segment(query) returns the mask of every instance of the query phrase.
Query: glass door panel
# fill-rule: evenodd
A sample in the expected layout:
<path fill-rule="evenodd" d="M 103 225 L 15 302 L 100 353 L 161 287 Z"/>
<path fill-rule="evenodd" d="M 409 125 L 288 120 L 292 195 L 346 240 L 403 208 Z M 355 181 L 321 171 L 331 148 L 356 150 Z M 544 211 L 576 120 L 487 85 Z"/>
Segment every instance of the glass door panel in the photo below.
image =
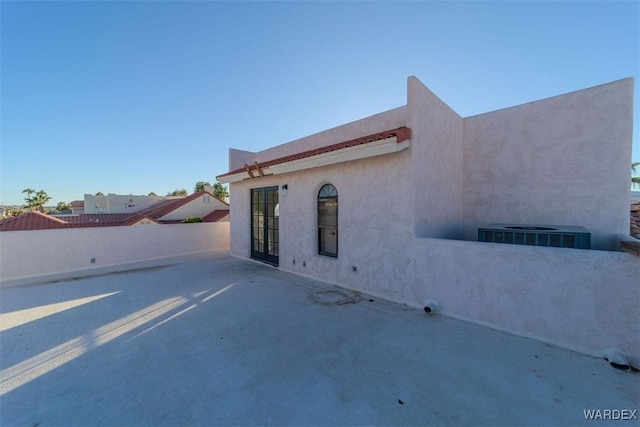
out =
<path fill-rule="evenodd" d="M 279 261 L 279 206 L 278 187 L 271 187 L 251 189 L 251 256 L 268 262 L 277 265 Z"/>

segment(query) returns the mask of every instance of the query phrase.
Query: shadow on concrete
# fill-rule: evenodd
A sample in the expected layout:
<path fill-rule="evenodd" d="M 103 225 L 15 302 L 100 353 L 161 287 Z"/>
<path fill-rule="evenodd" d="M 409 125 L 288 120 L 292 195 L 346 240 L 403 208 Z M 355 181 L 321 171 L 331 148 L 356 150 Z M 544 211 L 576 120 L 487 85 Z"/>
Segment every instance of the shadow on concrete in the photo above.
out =
<path fill-rule="evenodd" d="M 2 289 L 1 319 L 0 424 L 5 425 L 375 425 L 590 425 L 582 411 L 594 409 L 637 409 L 640 403 L 640 376 L 613 370 L 604 361 L 530 340 L 338 289 L 252 262 L 217 256 L 201 256 L 162 268 L 113 274 L 36 286 Z"/>

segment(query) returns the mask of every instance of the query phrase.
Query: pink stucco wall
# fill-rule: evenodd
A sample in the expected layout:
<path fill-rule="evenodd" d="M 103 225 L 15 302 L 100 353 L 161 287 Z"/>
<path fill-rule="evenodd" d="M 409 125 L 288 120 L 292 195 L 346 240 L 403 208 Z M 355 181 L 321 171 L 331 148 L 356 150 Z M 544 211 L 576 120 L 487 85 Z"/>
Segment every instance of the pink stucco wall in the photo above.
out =
<path fill-rule="evenodd" d="M 478 226 L 494 223 L 516 223 L 558 225 L 581 225 L 592 233 L 593 248 L 612 249 L 616 233 L 629 234 L 629 170 L 631 162 L 633 91 L 633 79 L 629 78 L 603 85 L 481 115 L 464 119 L 464 222 L 466 239 L 474 239 Z"/>
<path fill-rule="evenodd" d="M 259 162 L 405 125 L 413 130 L 409 148 L 403 152 L 284 174 L 231 183 L 231 251 L 235 256 L 250 257 L 250 188 L 288 185 L 288 193 L 280 198 L 280 268 L 416 307 L 435 300 L 445 314 L 594 354 L 615 346 L 640 361 L 640 334 L 638 314 L 640 259 L 629 254 L 611 251 L 529 247 L 475 242 L 477 227 L 494 222 L 582 225 L 594 234 L 594 249 L 612 248 L 618 235 L 628 233 L 628 199 L 632 120 L 631 113 L 633 81 L 629 79 L 483 115 L 463 119 L 413 76 L 408 79 L 408 105 L 255 154 Z M 339 257 L 333 258 L 317 255 L 317 192 L 324 183 L 334 184 L 339 192 Z"/>
<path fill-rule="evenodd" d="M 330 129 L 308 136 L 264 150 L 256 154 L 256 159 L 259 163 L 288 155 L 318 148 L 338 142 L 345 141 L 388 130 L 397 128 L 406 124 L 406 107 L 403 106 Z"/>
<path fill-rule="evenodd" d="M 0 281 L 5 282 L 74 272 L 74 275 L 84 271 L 87 275 L 96 269 L 112 267 L 116 270 L 127 264 L 203 252 L 229 250 L 229 223 L 225 222 L 209 223 L 80 228 L 5 232 L 0 233 Z"/>
<path fill-rule="evenodd" d="M 411 165 L 412 173 L 410 178 L 413 188 L 412 194 L 415 232 L 416 236 L 447 238 L 461 238 L 463 215 L 463 119 L 425 86 L 416 77 L 408 77 L 408 112 L 407 125 L 412 129 L 411 150 Z"/>

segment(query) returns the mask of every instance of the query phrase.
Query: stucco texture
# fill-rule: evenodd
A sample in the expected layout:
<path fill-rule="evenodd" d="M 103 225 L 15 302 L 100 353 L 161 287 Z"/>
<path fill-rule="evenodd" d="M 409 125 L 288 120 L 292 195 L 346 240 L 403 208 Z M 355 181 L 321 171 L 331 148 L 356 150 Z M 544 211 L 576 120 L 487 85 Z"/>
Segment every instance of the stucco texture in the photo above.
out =
<path fill-rule="evenodd" d="M 372 253 L 377 253 L 383 248 L 372 250 L 373 245 L 393 245 L 411 238 L 413 233 L 410 197 L 409 171 L 400 167 L 407 159 L 409 152 L 405 152 L 322 168 L 313 169 L 304 174 L 287 174 L 277 177 L 267 177 L 254 181 L 261 186 L 288 185 L 287 195 L 280 194 L 280 268 L 354 287 L 362 280 L 362 275 L 372 275 L 370 281 L 375 282 L 376 269 L 369 268 Z M 338 192 L 338 258 L 318 255 L 317 238 L 317 198 L 320 188 L 327 183 L 334 185 Z M 232 223 L 232 254 L 247 258 L 250 253 L 250 229 L 242 224 L 249 224 L 251 180 L 243 185 L 233 184 L 232 216 L 238 210 L 237 215 L 244 220 Z M 380 269 L 391 272 L 400 280 L 401 274 L 396 263 L 391 260 L 381 259 L 378 265 Z M 367 267 L 356 273 L 351 270 L 355 266 Z M 387 291 L 392 292 L 396 285 L 390 282 Z M 352 174 L 356 174 L 360 179 L 353 179 Z M 381 201 L 387 201 L 381 209 Z"/>
<path fill-rule="evenodd" d="M 463 160 L 463 119 L 436 96 L 415 77 L 409 77 L 408 82 L 408 125 L 412 130 L 411 148 L 412 152 L 411 163 L 412 172 L 411 179 L 413 186 L 413 209 L 415 213 L 415 232 L 417 236 L 445 238 L 460 238 L 462 232 Z"/>
<path fill-rule="evenodd" d="M 264 150 L 256 154 L 255 158 L 259 163 L 276 158 L 283 157 L 291 154 L 323 147 L 333 143 L 355 139 L 364 136 L 400 127 L 406 125 L 406 107 L 402 106 L 394 109 L 371 116 L 302 138 Z"/>
<path fill-rule="evenodd" d="M 0 238 L 0 279 L 5 282 L 19 279 L 71 272 L 85 271 L 90 274 L 92 269 L 189 254 L 229 249 L 229 222 L 138 226 L 75 228 L 71 229 L 2 232 Z"/>
<path fill-rule="evenodd" d="M 625 79 L 605 85 L 464 119 L 464 212 L 465 238 L 473 239 L 478 226 L 494 223 L 516 223 L 550 225 L 581 225 L 592 233 L 593 248 L 612 249 L 616 234 L 628 234 L 629 212 L 629 169 L 631 162 L 632 105 L 633 79 Z"/>
<path fill-rule="evenodd" d="M 598 355 L 608 348 L 618 348 L 640 362 L 640 287 L 640 259 L 627 253 L 599 250 L 613 249 L 620 234 L 628 233 L 629 170 L 631 147 L 633 79 L 624 80 L 520 106 L 463 119 L 414 77 L 408 79 L 408 105 L 256 154 L 259 162 L 405 125 L 411 129 L 410 147 L 402 152 L 284 174 L 250 179 L 231 184 L 231 251 L 235 256 L 250 258 L 250 188 L 288 185 L 287 195 L 280 193 L 280 268 L 415 307 L 434 302 L 444 314 Z M 476 242 L 478 226 L 499 223 L 584 226 L 593 235 L 592 250 L 533 247 Z M 326 182 L 336 186 L 339 196 L 339 253 L 337 258 L 318 255 L 317 228 L 317 193 Z"/>
<path fill-rule="evenodd" d="M 640 276 L 640 262 L 637 257 L 621 252 L 551 248 L 433 239 L 414 239 L 411 253 L 416 261 L 407 264 L 415 267 L 406 274 L 403 302 L 416 307 L 424 306 L 427 301 L 435 301 L 446 314 L 522 335 L 536 338 L 599 356 L 608 348 L 618 348 L 640 361 L 640 338 L 638 334 L 640 295 L 638 280 Z"/>

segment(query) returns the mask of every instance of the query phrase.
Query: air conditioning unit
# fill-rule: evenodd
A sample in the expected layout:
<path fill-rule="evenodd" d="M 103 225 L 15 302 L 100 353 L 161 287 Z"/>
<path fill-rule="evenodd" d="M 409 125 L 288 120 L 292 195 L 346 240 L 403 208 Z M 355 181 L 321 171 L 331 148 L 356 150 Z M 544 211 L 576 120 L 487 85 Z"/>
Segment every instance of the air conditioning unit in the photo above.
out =
<path fill-rule="evenodd" d="M 587 232 L 583 227 L 575 226 L 552 226 L 530 225 L 496 224 L 492 224 L 478 229 L 478 241 L 485 242 L 554 247 L 584 249 L 591 249 L 591 233 Z"/>

